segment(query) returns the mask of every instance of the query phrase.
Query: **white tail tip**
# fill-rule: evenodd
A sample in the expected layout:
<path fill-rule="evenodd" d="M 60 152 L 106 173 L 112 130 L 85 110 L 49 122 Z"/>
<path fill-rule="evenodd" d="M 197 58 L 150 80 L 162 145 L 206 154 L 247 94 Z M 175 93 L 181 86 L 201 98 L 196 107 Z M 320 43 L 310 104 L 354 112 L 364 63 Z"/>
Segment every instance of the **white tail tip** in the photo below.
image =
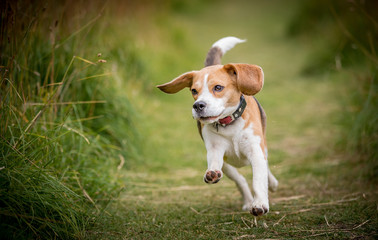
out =
<path fill-rule="evenodd" d="M 231 37 L 226 37 L 219 40 L 212 45 L 212 47 L 219 47 L 222 51 L 223 55 L 224 54 L 229 50 L 231 49 L 237 44 L 245 42 L 247 40 L 238 39 L 240 38 L 233 37 L 229 36 Z"/>

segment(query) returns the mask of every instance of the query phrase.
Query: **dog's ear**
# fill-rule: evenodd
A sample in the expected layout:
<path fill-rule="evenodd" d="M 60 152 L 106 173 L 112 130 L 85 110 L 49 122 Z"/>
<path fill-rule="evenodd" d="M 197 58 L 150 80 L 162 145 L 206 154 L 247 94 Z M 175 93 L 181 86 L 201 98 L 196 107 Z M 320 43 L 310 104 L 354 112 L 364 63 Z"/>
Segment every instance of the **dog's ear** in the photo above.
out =
<path fill-rule="evenodd" d="M 256 65 L 246 64 L 227 64 L 223 67 L 228 73 L 231 77 L 231 78 L 235 80 L 238 88 L 243 94 L 248 95 L 254 95 L 262 89 L 264 81 L 264 75 L 261 67 Z"/>
<path fill-rule="evenodd" d="M 196 72 L 194 71 L 190 72 L 188 72 L 181 75 L 170 82 L 160 85 L 157 86 L 160 90 L 166 93 L 171 94 L 179 92 L 181 90 L 186 87 L 191 87 L 194 76 Z"/>

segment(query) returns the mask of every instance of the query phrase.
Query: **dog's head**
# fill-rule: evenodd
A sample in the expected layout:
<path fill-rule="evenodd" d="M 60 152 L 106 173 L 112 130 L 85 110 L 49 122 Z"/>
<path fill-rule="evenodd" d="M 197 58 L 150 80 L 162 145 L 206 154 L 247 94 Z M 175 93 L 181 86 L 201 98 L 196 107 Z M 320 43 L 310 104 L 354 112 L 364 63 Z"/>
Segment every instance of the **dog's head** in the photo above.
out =
<path fill-rule="evenodd" d="M 264 76 L 262 68 L 256 65 L 244 64 L 229 64 L 225 65 L 217 65 L 206 67 L 199 71 L 194 71 L 186 73 L 167 83 L 157 86 L 163 92 L 171 94 L 176 93 L 186 87 L 190 88 L 194 101 L 192 112 L 194 119 L 198 120 L 205 124 L 210 124 L 228 116 L 235 111 L 239 104 L 241 94 L 248 95 L 254 95 L 260 91 L 263 86 Z"/>

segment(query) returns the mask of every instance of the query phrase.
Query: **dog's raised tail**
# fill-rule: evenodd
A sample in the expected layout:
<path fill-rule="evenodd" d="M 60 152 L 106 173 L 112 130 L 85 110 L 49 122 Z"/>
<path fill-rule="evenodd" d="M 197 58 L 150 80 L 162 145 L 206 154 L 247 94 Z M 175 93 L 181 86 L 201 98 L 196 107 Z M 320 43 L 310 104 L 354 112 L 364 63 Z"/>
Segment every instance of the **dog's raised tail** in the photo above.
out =
<path fill-rule="evenodd" d="M 235 37 L 226 37 L 219 40 L 213 44 L 207 55 L 205 62 L 205 67 L 213 65 L 216 65 L 221 64 L 221 57 L 229 50 L 233 48 L 236 44 L 245 42 L 247 40 L 243 40 Z"/>

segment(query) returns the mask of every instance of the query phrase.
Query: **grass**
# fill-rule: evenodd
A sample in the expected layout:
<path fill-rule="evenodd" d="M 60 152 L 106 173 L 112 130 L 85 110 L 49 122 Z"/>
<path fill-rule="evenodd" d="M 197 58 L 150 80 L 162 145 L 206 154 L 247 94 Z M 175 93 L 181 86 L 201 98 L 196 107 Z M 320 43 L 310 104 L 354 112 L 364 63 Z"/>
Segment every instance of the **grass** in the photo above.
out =
<path fill-rule="evenodd" d="M 140 239 L 303 239 L 318 238 L 322 239 L 377 238 L 377 207 L 376 176 L 374 172 L 376 135 L 375 124 L 376 95 L 375 66 L 369 59 L 365 67 L 351 62 L 339 69 L 336 61 L 318 49 L 331 45 L 328 38 L 314 38 L 303 26 L 297 27 L 293 38 L 293 21 L 304 22 L 313 15 L 296 16 L 303 6 L 296 1 L 250 2 L 172 1 L 160 5 L 153 2 L 136 3 L 96 2 L 89 6 L 84 3 L 60 3 L 49 12 L 42 3 L 23 9 L 25 18 L 12 27 L 5 26 L 12 34 L 2 31 L 1 52 L 1 119 L 0 202 L 1 232 L 9 238 Z M 271 209 L 267 216 L 256 218 L 241 209 L 242 199 L 233 182 L 226 178 L 214 185 L 206 185 L 202 180 L 206 165 L 206 151 L 191 117 L 192 98 L 187 90 L 174 95 L 164 95 L 153 86 L 169 81 L 183 72 L 202 68 L 205 55 L 213 42 L 222 37 L 230 35 L 248 39 L 246 43 L 237 46 L 223 57 L 223 62 L 248 62 L 262 66 L 265 73 L 265 87 L 257 96 L 268 114 L 269 161 L 272 171 L 280 182 L 279 191 L 270 194 Z M 327 22 L 327 28 L 314 33 L 326 36 L 339 28 L 330 11 L 325 11 L 321 22 Z M 248 179 L 252 178 L 250 168 L 240 169 Z M 6 12 L 2 12 L 3 24 L 11 24 Z M 358 53 L 359 61 L 366 63 L 365 55 Z M 19 34 L 8 43 L 5 36 Z M 311 64 L 312 59 L 319 64 L 316 72 Z M 329 39 L 342 38 L 336 34 Z"/>
<path fill-rule="evenodd" d="M 131 117 L 133 110 L 126 97 L 118 92 L 115 78 L 105 65 L 107 56 L 100 56 L 96 42 L 83 48 L 83 39 L 88 38 L 96 38 L 98 32 L 94 33 L 90 30 L 98 19 L 98 15 L 89 15 L 83 20 L 77 20 L 76 8 L 66 17 L 68 5 L 62 2 L 52 6 L 52 2 L 37 2 L 34 6 L 7 1 L 2 3 L 0 80 L 1 92 L 0 114 L 1 118 L 0 159 L 1 172 L 0 205 L 1 228 L 2 236 L 9 239 L 37 238 L 50 239 L 56 238 L 67 239 L 84 239 L 86 229 L 103 213 L 108 203 L 97 199 L 117 197 L 124 185 L 118 177 L 123 164 L 131 158 L 137 159 L 136 154 L 138 148 L 136 142 L 137 135 L 133 128 Z M 91 5 L 98 12 L 102 4 Z M 125 131 L 119 132 L 120 127 Z M 122 101 L 122 105 L 117 104 Z"/>

